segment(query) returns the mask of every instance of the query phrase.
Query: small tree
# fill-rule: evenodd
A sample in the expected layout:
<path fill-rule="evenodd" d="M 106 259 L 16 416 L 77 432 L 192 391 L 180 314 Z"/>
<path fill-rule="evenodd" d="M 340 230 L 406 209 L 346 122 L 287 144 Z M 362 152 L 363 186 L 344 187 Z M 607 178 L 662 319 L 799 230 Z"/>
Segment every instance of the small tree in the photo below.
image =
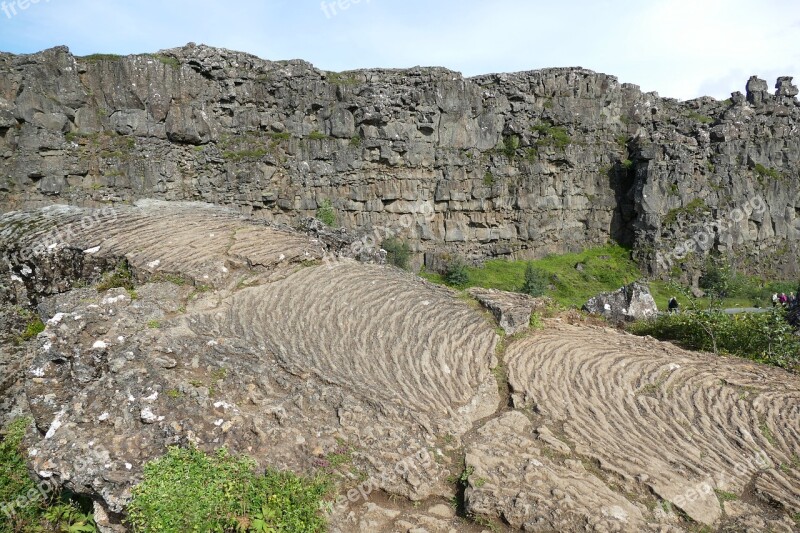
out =
<path fill-rule="evenodd" d="M 381 248 L 387 252 L 387 262 L 401 269 L 407 270 L 409 266 L 410 250 L 409 245 L 405 242 L 393 237 L 385 240 L 381 243 Z"/>
<path fill-rule="evenodd" d="M 520 291 L 525 294 L 536 297 L 544 295 L 549 285 L 549 275 L 543 270 L 535 267 L 534 264 L 529 262 L 526 267 L 524 278 L 524 283 Z"/>
<path fill-rule="evenodd" d="M 469 275 L 466 263 L 460 258 L 455 258 L 448 263 L 445 271 L 444 278 L 447 284 L 458 287 L 464 287 L 469 281 Z"/>

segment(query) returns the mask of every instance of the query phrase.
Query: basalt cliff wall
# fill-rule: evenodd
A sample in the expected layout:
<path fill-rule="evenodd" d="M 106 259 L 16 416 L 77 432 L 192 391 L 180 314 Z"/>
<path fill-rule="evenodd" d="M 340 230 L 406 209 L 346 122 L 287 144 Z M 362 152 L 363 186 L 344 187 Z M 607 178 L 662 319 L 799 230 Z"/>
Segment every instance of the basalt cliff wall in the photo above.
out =
<path fill-rule="evenodd" d="M 787 277 L 799 273 L 798 240 L 800 233 L 800 104 L 791 78 L 779 78 L 775 91 L 755 76 L 747 82 L 746 94 L 735 93 L 726 101 L 703 98 L 685 102 L 660 97 L 609 76 L 577 67 L 465 78 L 444 68 L 378 69 L 336 73 L 322 71 L 303 61 L 272 62 L 247 54 L 192 44 L 156 54 L 76 57 L 63 46 L 32 55 L 0 54 L 0 212 L 61 202 L 86 207 L 133 202 L 140 198 L 202 201 L 233 207 L 258 218 L 294 225 L 330 203 L 339 225 L 372 236 L 375 241 L 394 236 L 410 243 L 417 263 L 434 267 L 455 254 L 475 260 L 495 256 L 536 257 L 614 241 L 631 246 L 646 275 L 695 278 L 709 253 L 724 254 L 741 269 Z"/>

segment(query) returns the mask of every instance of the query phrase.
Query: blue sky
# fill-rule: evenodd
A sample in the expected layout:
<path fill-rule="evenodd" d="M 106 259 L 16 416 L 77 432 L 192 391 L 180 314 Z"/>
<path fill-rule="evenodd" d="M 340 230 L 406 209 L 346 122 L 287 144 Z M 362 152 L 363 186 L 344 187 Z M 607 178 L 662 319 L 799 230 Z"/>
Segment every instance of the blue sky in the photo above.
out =
<path fill-rule="evenodd" d="M 244 51 L 272 60 L 302 58 L 327 71 L 371 67 L 443 66 L 471 75 L 493 72 L 509 72 L 559 66 L 581 66 L 609 74 L 665 96 L 686 99 L 704 95 L 726 98 L 733 90 L 743 90 L 748 76 L 758 74 L 773 86 L 778 75 L 800 76 L 800 6 L 796 0 L 606 0 L 559 2 L 535 0 L 324 0 L 191 0 L 129 1 L 115 0 L 0 0 L 0 50 L 26 54 L 64 43 L 78 56 L 98 52 L 123 54 L 155 51 L 194 42 Z"/>

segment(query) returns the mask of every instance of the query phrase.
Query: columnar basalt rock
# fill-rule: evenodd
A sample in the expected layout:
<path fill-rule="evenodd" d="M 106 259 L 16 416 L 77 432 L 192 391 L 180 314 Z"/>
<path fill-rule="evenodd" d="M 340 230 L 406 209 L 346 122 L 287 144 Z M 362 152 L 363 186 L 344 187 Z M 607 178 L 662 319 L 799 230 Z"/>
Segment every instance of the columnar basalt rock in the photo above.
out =
<path fill-rule="evenodd" d="M 728 254 L 741 268 L 786 275 L 799 272 L 800 203 L 797 89 L 786 76 L 778 79 L 776 95 L 769 92 L 767 82 L 754 76 L 747 83 L 747 94 L 736 93 L 726 102 L 704 97 L 682 103 L 582 68 L 559 68 L 467 78 L 443 68 L 378 69 L 336 73 L 322 71 L 303 61 L 268 61 L 243 53 L 192 44 L 150 55 L 75 57 L 63 46 L 28 56 L 0 55 L 0 210 L 60 203 L 94 206 L 151 197 L 168 200 L 200 200 L 236 208 L 255 217 L 296 225 L 329 200 L 342 227 L 396 236 L 410 242 L 417 266 L 423 259 L 433 266 L 441 254 L 459 254 L 475 260 L 490 256 L 533 257 L 617 240 L 632 247 L 646 274 L 693 278 L 710 251 Z M 764 208 L 730 216 L 756 198 L 763 200 Z"/>

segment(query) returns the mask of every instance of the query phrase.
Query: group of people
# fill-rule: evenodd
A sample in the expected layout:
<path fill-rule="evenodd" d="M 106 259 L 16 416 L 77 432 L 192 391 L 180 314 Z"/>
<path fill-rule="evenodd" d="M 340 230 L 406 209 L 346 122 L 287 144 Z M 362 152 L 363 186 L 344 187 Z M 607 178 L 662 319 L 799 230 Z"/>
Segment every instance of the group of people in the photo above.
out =
<path fill-rule="evenodd" d="M 779 304 L 785 307 L 793 307 L 797 301 L 797 297 L 796 297 L 794 292 L 790 292 L 788 296 L 784 293 L 774 293 L 772 297 L 772 303 L 773 307 L 777 307 Z"/>

